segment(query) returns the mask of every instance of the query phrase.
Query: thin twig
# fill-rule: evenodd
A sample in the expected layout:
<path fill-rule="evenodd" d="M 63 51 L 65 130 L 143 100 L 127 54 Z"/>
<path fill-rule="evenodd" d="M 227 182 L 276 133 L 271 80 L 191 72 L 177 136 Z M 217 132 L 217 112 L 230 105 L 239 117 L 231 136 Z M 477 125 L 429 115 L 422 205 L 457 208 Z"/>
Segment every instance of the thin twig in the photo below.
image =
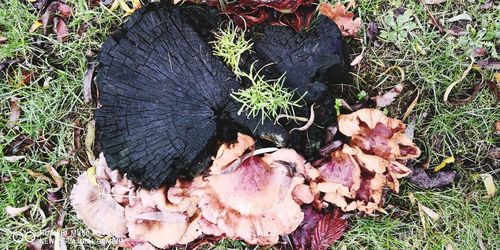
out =
<path fill-rule="evenodd" d="M 433 24 L 439 29 L 439 32 L 444 34 L 447 32 L 444 29 L 435 18 L 433 14 L 428 7 L 423 1 L 424 0 L 419 0 L 420 2 L 424 7 L 424 8 L 429 15 Z"/>

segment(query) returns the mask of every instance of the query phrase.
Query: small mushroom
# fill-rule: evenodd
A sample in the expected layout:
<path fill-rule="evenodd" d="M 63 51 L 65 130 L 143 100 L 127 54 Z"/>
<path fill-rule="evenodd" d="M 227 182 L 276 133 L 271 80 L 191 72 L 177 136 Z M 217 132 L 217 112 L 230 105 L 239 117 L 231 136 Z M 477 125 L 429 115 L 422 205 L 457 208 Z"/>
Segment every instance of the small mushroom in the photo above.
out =
<path fill-rule="evenodd" d="M 105 235 L 124 236 L 127 231 L 126 225 L 127 221 L 125 217 L 124 209 L 110 194 L 111 187 L 108 181 L 99 177 L 96 178 L 97 185 L 93 184 L 90 180 L 88 173 L 85 172 L 78 177 L 77 181 L 72 190 L 70 198 L 72 206 L 76 212 L 78 218 L 82 220 L 85 224 L 96 233 Z"/>
<path fill-rule="evenodd" d="M 321 161 L 321 165 L 317 166 L 320 173 L 317 182 L 317 189 L 320 191 L 325 193 L 324 200 L 333 204 L 345 210 L 348 203 L 347 202 L 346 198 L 355 198 L 357 190 L 360 188 L 360 178 L 361 171 L 359 166 L 353 156 L 342 151 L 338 150 L 331 153 L 327 161 Z"/>

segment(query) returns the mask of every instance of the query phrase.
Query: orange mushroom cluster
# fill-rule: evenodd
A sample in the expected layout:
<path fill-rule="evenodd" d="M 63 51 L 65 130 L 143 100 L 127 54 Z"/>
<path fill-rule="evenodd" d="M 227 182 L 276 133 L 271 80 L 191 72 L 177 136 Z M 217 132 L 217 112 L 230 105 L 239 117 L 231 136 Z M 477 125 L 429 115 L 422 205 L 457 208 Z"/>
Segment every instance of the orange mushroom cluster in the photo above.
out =
<path fill-rule="evenodd" d="M 273 153 L 262 156 L 252 155 L 255 141 L 250 137 L 239 133 L 237 143 L 223 145 L 215 157 L 208 177 L 198 177 L 191 181 L 178 181 L 174 187 L 149 190 L 140 189 L 131 184 L 125 176 L 111 178 L 113 172 L 108 169 L 102 155 L 98 162 L 96 174 L 82 173 L 72 191 L 71 200 L 79 218 L 96 233 L 123 236 L 127 235 L 131 239 L 160 248 L 192 242 L 203 234 L 241 239 L 251 244 L 276 244 L 280 235 L 292 233 L 303 220 L 302 204 L 312 202 L 314 197 L 308 186 L 304 184 L 304 178 L 297 173 L 297 169 L 304 169 L 305 160 L 292 149 L 280 149 Z"/>
<path fill-rule="evenodd" d="M 385 116 L 382 111 L 375 109 L 363 109 L 348 115 L 342 115 L 338 117 L 339 132 L 350 137 L 350 141 L 324 159 L 317 161 L 313 164 L 318 169 L 317 178 L 310 183 L 317 193 L 324 193 L 323 200 L 335 205 L 345 211 L 357 210 L 372 214 L 374 210 L 381 210 L 384 188 L 388 187 L 395 192 L 399 191 L 399 179 L 410 174 L 411 170 L 405 166 L 406 160 L 420 156 L 420 150 L 405 133 L 405 125 L 399 120 Z"/>
<path fill-rule="evenodd" d="M 188 181 L 178 180 L 175 186 L 151 190 L 141 189 L 115 171 L 109 169 L 102 154 L 94 164 L 96 172 L 88 171 L 80 176 L 71 193 L 71 202 L 79 218 L 96 233 L 128 238 L 129 243 L 142 249 L 152 249 L 187 244 L 204 235 L 222 236 L 241 240 L 258 245 L 278 243 L 280 236 L 294 232 L 304 219 L 303 204 L 315 203 L 320 204 L 331 203 L 345 211 L 357 210 L 370 213 L 381 208 L 385 186 L 398 193 L 399 187 L 398 179 L 411 173 L 404 161 L 418 156 L 421 152 L 404 133 L 405 127 L 401 121 L 386 117 L 380 110 L 364 109 L 338 118 L 340 132 L 350 137 L 349 141 L 327 157 L 308 164 L 304 158 L 292 149 L 279 149 L 270 154 L 256 155 L 255 142 L 250 136 L 239 134 L 236 143 L 222 145 L 214 158 L 208 176 L 200 176 Z"/>

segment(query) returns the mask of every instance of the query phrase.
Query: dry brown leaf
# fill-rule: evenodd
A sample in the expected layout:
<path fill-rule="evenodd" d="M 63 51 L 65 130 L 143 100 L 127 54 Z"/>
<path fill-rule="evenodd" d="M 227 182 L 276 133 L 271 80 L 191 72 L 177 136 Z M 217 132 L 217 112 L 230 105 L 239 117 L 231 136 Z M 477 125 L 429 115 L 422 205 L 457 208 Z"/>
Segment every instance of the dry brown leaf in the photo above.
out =
<path fill-rule="evenodd" d="M 47 189 L 48 192 L 54 193 L 58 191 L 63 187 L 64 183 L 64 181 L 57 171 L 50 165 L 47 164 L 45 167 L 46 167 L 46 169 L 49 173 L 56 184 L 57 186 L 58 187 L 54 188 Z"/>
<path fill-rule="evenodd" d="M 349 64 L 352 66 L 354 66 L 360 63 L 364 56 L 364 48 L 365 50 L 364 46 L 360 54 L 354 58 L 352 62 Z"/>
<path fill-rule="evenodd" d="M 21 114 L 20 103 L 19 99 L 15 97 L 11 97 L 10 102 L 10 107 L 11 111 L 9 119 L 6 126 L 11 129 L 15 127 L 17 122 L 19 119 Z"/>
<path fill-rule="evenodd" d="M 5 44 L 7 42 L 7 38 L 5 37 L 0 36 L 0 45 Z"/>
<path fill-rule="evenodd" d="M 50 183 L 54 183 L 54 181 L 48 177 L 40 173 L 33 171 L 29 169 L 25 169 L 26 172 L 31 176 L 36 179 L 41 179 L 46 181 Z"/>
<path fill-rule="evenodd" d="M 7 206 L 4 211 L 12 217 L 18 216 L 19 215 L 23 213 L 32 207 L 32 205 L 27 205 L 27 206 L 16 208 L 17 207 Z"/>
<path fill-rule="evenodd" d="M 352 12 L 348 12 L 345 6 L 340 3 L 338 3 L 334 6 L 330 4 L 326 3 L 321 3 L 319 7 L 320 13 L 328 17 L 335 22 L 341 31 L 343 36 L 347 37 L 350 36 L 355 36 L 361 26 L 362 22 L 360 18 L 354 18 L 354 14 Z"/>
<path fill-rule="evenodd" d="M 93 74 L 94 73 L 95 65 L 94 63 L 89 63 L 85 74 L 83 80 L 84 103 L 90 103 L 88 102 L 92 101 L 92 94 L 91 90 Z"/>
<path fill-rule="evenodd" d="M 377 96 L 372 98 L 374 100 L 375 100 L 377 107 L 381 108 L 382 107 L 386 107 L 393 103 L 395 100 L 395 98 L 399 96 L 403 89 L 403 84 L 398 84 L 389 91 L 382 95 Z"/>

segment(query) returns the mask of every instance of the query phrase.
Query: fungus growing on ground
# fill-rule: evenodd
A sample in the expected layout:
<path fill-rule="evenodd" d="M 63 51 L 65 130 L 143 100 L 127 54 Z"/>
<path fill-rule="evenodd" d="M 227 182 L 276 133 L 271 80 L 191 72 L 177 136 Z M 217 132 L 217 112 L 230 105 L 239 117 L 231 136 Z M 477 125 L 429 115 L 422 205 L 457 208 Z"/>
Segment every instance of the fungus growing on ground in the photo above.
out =
<path fill-rule="evenodd" d="M 210 49 L 211 33 L 221 20 L 212 11 L 197 7 L 150 4 L 133 14 L 120 32 L 114 35 L 103 45 L 99 58 L 100 64 L 97 78 L 100 107 L 96 112 L 98 140 L 103 151 L 96 163 L 96 173 L 83 173 L 72 191 L 71 202 L 79 217 L 97 233 L 126 237 L 129 244 L 148 248 L 152 245 L 159 248 L 188 244 L 208 236 L 239 239 L 251 244 L 276 244 L 283 235 L 290 234 L 299 228 L 297 238 L 306 239 L 305 234 L 315 234 L 308 242 L 295 242 L 296 246 L 317 246 L 321 250 L 342 236 L 347 222 L 341 218 L 342 210 L 370 213 L 382 209 L 385 186 L 398 193 L 398 179 L 410 174 L 405 162 L 420 155 L 420 150 L 403 134 L 405 127 L 401 121 L 387 117 L 379 110 L 365 109 L 338 117 L 338 128 L 346 137 L 334 141 L 334 107 L 329 85 L 342 78 L 346 71 L 341 36 L 335 24 L 325 17 L 319 17 L 314 26 L 298 33 L 287 27 L 257 27 L 250 36 L 254 43 L 253 54 L 242 53 L 243 71 L 256 64 L 276 63 L 262 70 L 266 79 L 286 75 L 282 84 L 302 97 L 307 91 L 306 104 L 296 115 L 311 118 L 299 129 L 290 129 L 298 124 L 283 123 L 283 127 L 270 121 L 260 124 L 260 119 L 247 119 L 247 114 L 239 114 L 241 104 L 230 95 L 247 87 L 248 82 L 236 76 Z M 300 16 L 303 8 L 308 9 L 313 1 L 239 1 L 232 8 L 253 8 L 243 18 L 274 12 L 291 11 Z M 290 21 L 295 28 L 310 22 L 308 13 Z M 255 152 L 256 147 L 266 145 L 265 139 L 274 144 L 272 153 Z M 329 203 L 340 209 L 325 208 Z M 304 218 L 304 211 L 313 218 Z"/>
<path fill-rule="evenodd" d="M 99 176 L 93 175 L 85 172 L 78 177 L 77 182 L 73 187 L 70 198 L 72 206 L 76 212 L 78 218 L 82 220 L 85 224 L 96 233 L 105 235 L 124 236 L 127 231 L 126 225 L 127 221 L 124 212 L 125 211 L 124 207 L 115 200 L 112 194 L 112 187 L 113 183 L 103 170 Z M 98 167 L 104 169 L 107 167 L 102 165 Z M 99 158 L 103 160 L 105 158 Z"/>
<path fill-rule="evenodd" d="M 330 154 L 329 156 L 314 163 L 320 172 L 319 176 L 314 182 L 318 191 L 325 193 L 324 200 L 337 206 L 345 211 L 358 210 L 368 213 L 381 209 L 383 198 L 383 188 L 387 186 L 395 192 L 399 192 L 399 179 L 410 174 L 411 170 L 405 166 L 406 160 L 418 157 L 420 153 L 419 149 L 409 138 L 404 135 L 405 125 L 399 120 L 385 116 L 382 111 L 374 109 L 363 109 L 348 115 L 342 115 L 338 117 L 338 124 L 340 132 L 351 138 L 349 142 Z"/>

